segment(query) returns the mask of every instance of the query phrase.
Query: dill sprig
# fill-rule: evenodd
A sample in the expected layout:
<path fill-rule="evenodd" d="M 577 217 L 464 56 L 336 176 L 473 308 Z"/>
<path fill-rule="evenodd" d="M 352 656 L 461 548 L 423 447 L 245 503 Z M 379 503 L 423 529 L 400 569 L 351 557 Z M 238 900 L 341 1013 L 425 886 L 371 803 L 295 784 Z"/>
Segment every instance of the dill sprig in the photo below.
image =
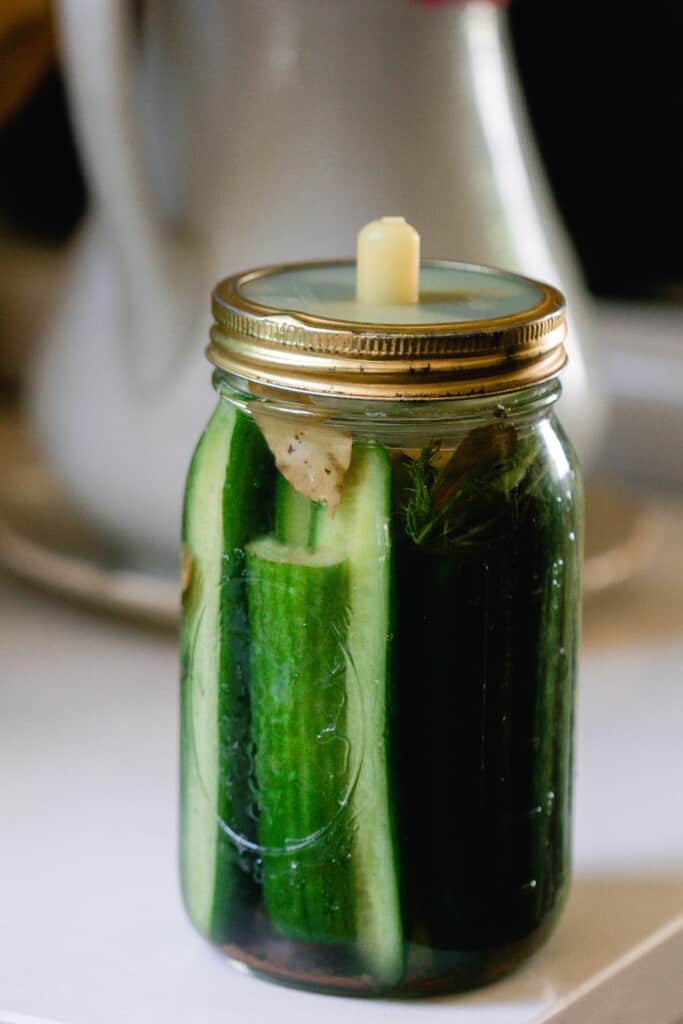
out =
<path fill-rule="evenodd" d="M 440 450 L 440 442 L 433 442 L 422 450 L 417 460 L 411 460 L 407 468 L 410 480 L 408 491 L 409 497 L 404 507 L 405 528 L 407 535 L 417 543 L 433 517 L 431 492 L 437 473 L 432 461 Z"/>
<path fill-rule="evenodd" d="M 502 511 L 508 502 L 519 496 L 524 481 L 526 492 L 535 487 L 537 474 L 529 473 L 539 454 L 539 441 L 532 434 L 520 440 L 511 424 L 496 424 L 472 430 L 463 440 L 445 466 L 438 470 L 433 462 L 441 447 L 438 442 L 431 442 L 408 467 L 410 482 L 404 516 L 406 534 L 417 544 L 472 544 L 493 536 Z"/>

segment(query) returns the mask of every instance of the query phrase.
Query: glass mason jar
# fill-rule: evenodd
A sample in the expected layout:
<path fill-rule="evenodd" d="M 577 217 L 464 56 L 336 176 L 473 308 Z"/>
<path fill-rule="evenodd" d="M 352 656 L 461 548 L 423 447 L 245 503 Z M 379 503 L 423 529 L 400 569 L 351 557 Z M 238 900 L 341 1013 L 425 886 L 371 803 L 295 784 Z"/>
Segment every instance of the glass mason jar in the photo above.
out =
<path fill-rule="evenodd" d="M 181 869 L 186 908 L 199 931 L 252 971 L 304 988 L 354 994 L 438 992 L 482 984 L 515 967 L 546 938 L 563 905 L 569 878 L 573 699 L 579 622 L 582 501 L 575 456 L 553 413 L 563 361 L 564 309 L 560 294 L 536 282 L 467 265 L 423 261 L 421 311 L 393 311 L 400 323 L 354 305 L 350 264 L 302 265 L 247 274 L 222 282 L 215 292 L 211 349 L 218 405 L 196 449 L 188 475 L 183 530 Z"/>

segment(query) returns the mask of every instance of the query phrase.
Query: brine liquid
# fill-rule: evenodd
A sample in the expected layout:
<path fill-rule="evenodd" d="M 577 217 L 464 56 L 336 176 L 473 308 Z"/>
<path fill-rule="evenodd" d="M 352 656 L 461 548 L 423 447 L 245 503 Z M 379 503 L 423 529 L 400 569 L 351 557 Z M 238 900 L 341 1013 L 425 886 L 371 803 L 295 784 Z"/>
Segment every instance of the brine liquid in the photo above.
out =
<path fill-rule="evenodd" d="M 264 696 L 259 689 L 256 708 L 247 669 L 233 677 L 232 720 L 217 722 L 217 784 L 184 789 L 182 829 L 192 831 L 196 800 L 218 798 L 213 851 L 196 851 L 186 842 L 184 857 L 202 856 L 215 873 L 210 918 L 196 924 L 234 959 L 281 982 L 322 990 L 366 994 L 384 991 L 411 993 L 445 991 L 481 984 L 514 967 L 544 939 L 561 908 L 569 877 L 572 715 L 579 605 L 580 499 L 572 458 L 542 435 L 553 429 L 547 421 L 532 439 L 536 448 L 522 465 L 519 449 L 508 456 L 504 475 L 470 474 L 459 505 L 419 541 L 405 506 L 414 499 L 415 477 L 408 456 L 391 452 L 390 590 L 385 733 L 381 740 L 387 767 L 389 824 L 399 903 L 401 970 L 389 985 L 368 968 L 361 940 L 363 909 L 354 906 L 354 788 L 372 736 L 351 740 L 347 726 L 356 696 L 351 665 L 340 698 L 329 680 L 320 678 L 318 694 L 310 697 L 310 735 L 292 736 L 293 720 L 284 715 L 280 726 L 269 717 L 267 755 L 256 740 Z M 183 710 L 183 774 L 198 770 L 206 725 L 185 694 Z M 203 595 L 185 615 L 184 688 L 201 644 L 210 642 Z M 260 469 L 274 479 L 251 478 L 240 500 L 258 502 L 259 533 L 272 526 L 275 468 L 265 460 Z M 247 649 L 253 640 L 247 606 L 230 625 L 219 624 L 218 637 Z M 289 812 L 293 832 L 277 849 L 263 842 L 266 814 L 275 821 Z M 319 606 L 301 626 L 301 647 L 310 631 L 312 649 L 319 650 L 326 608 Z M 241 608 L 249 582 L 245 560 L 241 580 L 224 582 Z M 290 812 L 273 805 L 278 772 L 290 772 L 290 790 L 283 784 L 276 798 L 294 801 Z M 315 792 L 315 771 L 325 772 L 318 789 L 337 793 L 335 807 Z M 220 672 L 202 686 L 224 686 Z M 309 678 L 317 662 L 304 661 Z"/>

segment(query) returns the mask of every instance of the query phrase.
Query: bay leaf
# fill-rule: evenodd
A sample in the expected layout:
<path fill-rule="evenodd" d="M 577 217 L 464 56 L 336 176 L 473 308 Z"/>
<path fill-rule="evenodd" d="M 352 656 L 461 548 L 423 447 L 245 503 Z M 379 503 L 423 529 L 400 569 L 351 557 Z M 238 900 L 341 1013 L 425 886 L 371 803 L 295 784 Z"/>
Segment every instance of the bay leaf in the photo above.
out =
<path fill-rule="evenodd" d="M 351 462 L 352 438 L 350 434 L 327 425 L 324 421 L 299 419 L 252 406 L 252 415 L 274 457 L 278 469 L 296 491 L 313 501 L 324 502 L 331 518 L 335 515 L 342 494 L 344 478 Z"/>
<path fill-rule="evenodd" d="M 440 470 L 434 482 L 431 494 L 432 509 L 437 513 L 449 504 L 468 475 L 474 470 L 478 470 L 491 463 L 509 457 L 514 450 L 517 439 L 517 432 L 511 424 L 494 423 L 489 425 L 471 430 L 465 437 L 446 464 Z"/>

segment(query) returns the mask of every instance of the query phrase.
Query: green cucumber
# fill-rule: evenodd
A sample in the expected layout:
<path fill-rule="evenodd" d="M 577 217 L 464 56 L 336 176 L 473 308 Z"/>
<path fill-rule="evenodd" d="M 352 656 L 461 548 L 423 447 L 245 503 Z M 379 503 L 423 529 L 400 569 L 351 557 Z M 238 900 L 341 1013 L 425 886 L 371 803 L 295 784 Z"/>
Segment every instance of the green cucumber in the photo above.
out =
<path fill-rule="evenodd" d="M 347 642 L 348 657 L 358 691 L 358 700 L 347 700 L 347 733 L 351 746 L 362 746 L 360 771 L 352 796 L 351 808 L 357 944 L 365 966 L 377 980 L 386 985 L 395 984 L 403 970 L 403 950 L 398 877 L 398 867 L 387 744 L 390 695 L 391 589 L 392 559 L 390 527 L 391 505 L 391 471 L 388 455 L 381 446 L 356 443 L 345 479 L 341 501 L 332 519 L 325 511 L 315 519 L 315 544 L 317 550 L 331 550 L 347 560 L 349 572 L 349 616 Z"/>
<path fill-rule="evenodd" d="M 275 535 L 281 543 L 307 548 L 310 544 L 312 524 L 315 518 L 316 504 L 292 487 L 282 475 L 278 474 L 276 489 L 275 514 Z"/>
<path fill-rule="evenodd" d="M 272 526 L 272 494 L 275 472 L 273 458 L 252 419 L 221 399 L 198 445 L 189 470 L 183 517 L 184 568 L 188 581 L 184 590 L 181 647 L 182 675 L 181 796 L 181 877 L 186 907 L 197 929 L 219 943 L 234 937 L 239 906 L 249 899 L 253 881 L 240 863 L 240 845 L 233 836 L 253 839 L 255 828 L 244 798 L 249 783 L 250 759 L 235 754 L 249 742 L 248 659 L 249 642 L 244 575 L 244 550 L 248 540 Z"/>
<path fill-rule="evenodd" d="M 259 808 L 258 839 L 263 852 L 263 901 L 273 929 L 284 937 L 309 942 L 341 942 L 353 939 L 353 894 L 348 864 L 337 849 L 335 824 L 343 810 L 350 785 L 348 743 L 345 734 L 346 674 L 345 637 L 348 584 L 346 564 L 333 553 L 309 553 L 306 548 L 283 545 L 270 536 L 251 543 L 247 549 L 247 582 L 251 643 L 251 690 L 255 769 Z"/>

